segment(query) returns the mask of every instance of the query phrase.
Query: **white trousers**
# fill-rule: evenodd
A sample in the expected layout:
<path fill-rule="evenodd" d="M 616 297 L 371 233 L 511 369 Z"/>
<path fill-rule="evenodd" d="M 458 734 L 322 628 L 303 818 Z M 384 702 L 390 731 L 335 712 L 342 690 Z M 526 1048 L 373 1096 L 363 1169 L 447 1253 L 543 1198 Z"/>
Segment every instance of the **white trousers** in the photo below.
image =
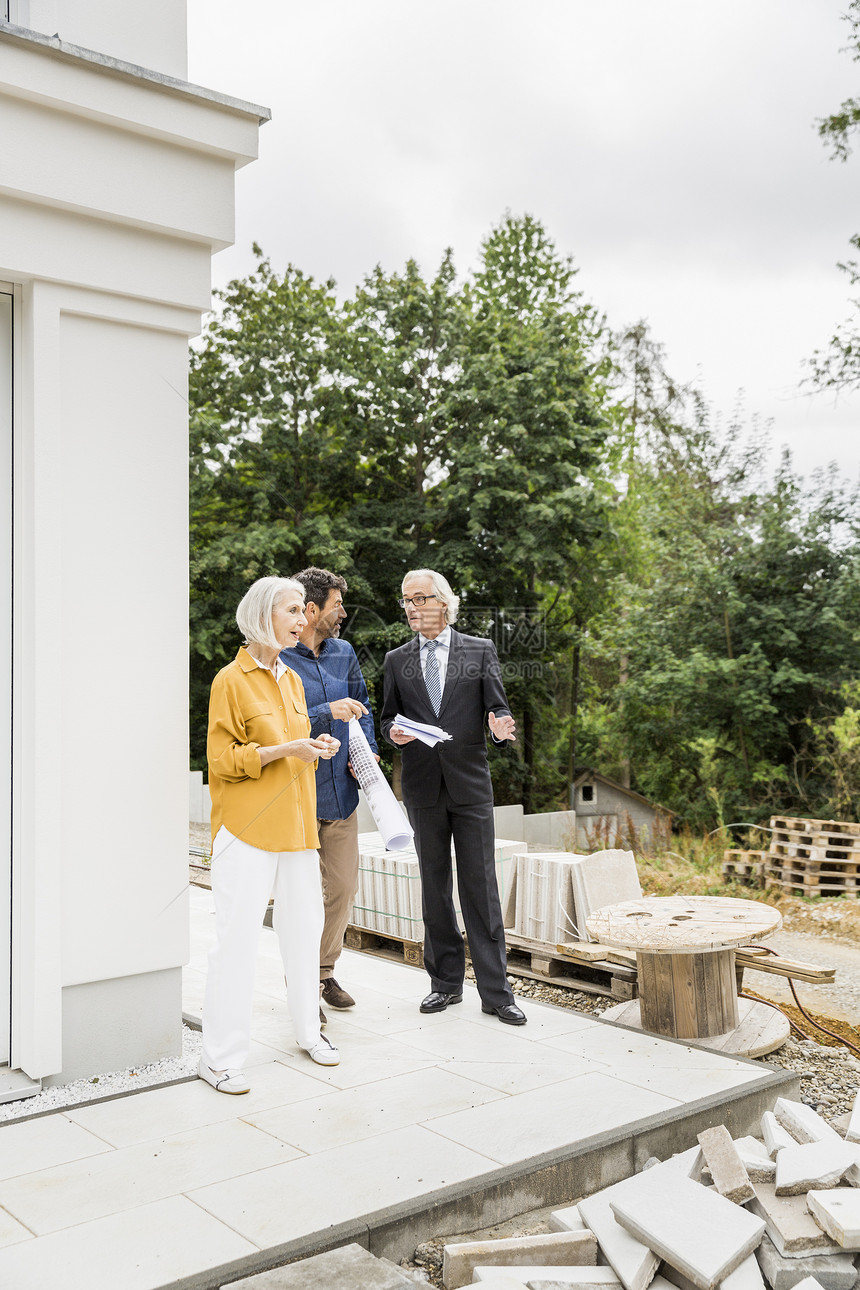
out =
<path fill-rule="evenodd" d="M 319 1008 L 319 948 L 324 919 L 318 852 L 314 850 L 277 853 L 261 850 L 239 840 L 222 827 L 214 840 L 211 877 L 216 919 L 216 944 L 211 951 L 203 1007 L 203 1060 L 214 1070 L 243 1067 L 249 1051 L 255 963 L 261 929 L 270 896 L 274 894 L 273 926 L 278 937 L 296 1043 L 308 1050 L 320 1039 Z"/>

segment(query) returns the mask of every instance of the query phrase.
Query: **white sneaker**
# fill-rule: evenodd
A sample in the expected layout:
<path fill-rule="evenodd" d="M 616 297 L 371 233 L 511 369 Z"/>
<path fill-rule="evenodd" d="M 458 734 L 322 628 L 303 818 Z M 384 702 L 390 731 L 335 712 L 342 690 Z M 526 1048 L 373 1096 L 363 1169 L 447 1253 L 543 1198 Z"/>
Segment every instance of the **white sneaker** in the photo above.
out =
<path fill-rule="evenodd" d="M 235 1095 L 244 1094 L 250 1092 L 250 1084 L 242 1071 L 234 1068 L 218 1072 L 213 1071 L 201 1058 L 199 1062 L 198 1071 L 198 1076 L 220 1092 Z"/>
<path fill-rule="evenodd" d="M 334 1066 L 339 1064 L 340 1058 L 339 1051 L 326 1036 L 321 1035 L 319 1041 L 311 1048 L 306 1050 L 311 1059 L 318 1064 L 326 1066 Z"/>

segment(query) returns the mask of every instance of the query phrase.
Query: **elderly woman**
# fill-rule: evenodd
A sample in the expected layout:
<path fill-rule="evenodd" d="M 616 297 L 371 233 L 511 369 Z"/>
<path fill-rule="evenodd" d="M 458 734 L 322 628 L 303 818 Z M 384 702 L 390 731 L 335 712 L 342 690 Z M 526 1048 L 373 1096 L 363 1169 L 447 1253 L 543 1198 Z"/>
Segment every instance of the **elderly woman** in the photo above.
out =
<path fill-rule="evenodd" d="M 254 583 L 237 607 L 236 621 L 246 640 L 234 660 L 218 673 L 211 688 L 207 752 L 212 809 L 213 853 L 211 875 L 216 914 L 216 945 L 211 952 L 203 1009 L 203 1048 L 198 1074 L 220 1092 L 238 1095 L 250 1090 L 242 1068 L 248 1055 L 256 947 L 270 895 L 274 892 L 274 925 L 279 941 L 296 1041 L 320 1065 L 338 1064 L 338 1051 L 320 1032 L 318 996 L 318 956 L 324 916 L 319 867 L 314 766 L 318 758 L 332 759 L 340 743 L 326 734 L 312 740 L 302 681 L 279 658 L 280 650 L 296 646 L 305 623 L 303 586 L 289 578 L 265 577 Z"/>

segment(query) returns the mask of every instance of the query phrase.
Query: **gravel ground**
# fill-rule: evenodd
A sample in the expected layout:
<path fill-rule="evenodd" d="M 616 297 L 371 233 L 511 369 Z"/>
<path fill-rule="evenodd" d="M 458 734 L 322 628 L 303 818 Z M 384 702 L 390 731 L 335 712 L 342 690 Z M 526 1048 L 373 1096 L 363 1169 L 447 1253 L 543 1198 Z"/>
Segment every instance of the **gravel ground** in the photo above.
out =
<path fill-rule="evenodd" d="M 153 1063 L 45 1089 L 35 1096 L 7 1103 L 0 1104 L 0 1122 L 28 1118 L 97 1101 L 102 1101 L 124 1094 L 173 1082 L 182 1078 L 196 1075 L 202 1041 L 201 1033 L 183 1025 L 183 1051 L 181 1056 Z"/>

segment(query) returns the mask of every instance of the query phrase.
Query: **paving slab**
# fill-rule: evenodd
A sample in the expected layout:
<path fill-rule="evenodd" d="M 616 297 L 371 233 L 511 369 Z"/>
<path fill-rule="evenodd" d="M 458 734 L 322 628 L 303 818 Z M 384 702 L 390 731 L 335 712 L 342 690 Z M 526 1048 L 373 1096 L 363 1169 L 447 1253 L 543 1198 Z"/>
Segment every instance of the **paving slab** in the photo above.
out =
<path fill-rule="evenodd" d="M 717 1125 L 702 1131 L 697 1137 L 714 1184 L 719 1194 L 734 1203 L 741 1204 L 755 1195 L 753 1186 L 728 1130 L 724 1125 Z"/>
<path fill-rule="evenodd" d="M 7 1211 L 0 1209 L 0 1248 L 23 1241 L 34 1239 L 34 1234 L 10 1215 Z"/>
<path fill-rule="evenodd" d="M 820 1284 L 814 1276 L 808 1276 L 798 1283 L 799 1290 L 823 1290 Z"/>
<path fill-rule="evenodd" d="M 43 1169 L 109 1152 L 109 1144 L 96 1135 L 75 1124 L 66 1114 L 59 1113 L 19 1123 L 9 1122 L 2 1124 L 0 1144 L 0 1181 Z"/>
<path fill-rule="evenodd" d="M 580 1202 L 578 1208 L 581 1217 L 597 1238 L 601 1251 L 627 1290 L 644 1290 L 653 1280 L 659 1264 L 659 1257 L 644 1243 L 625 1229 L 618 1221 L 612 1208 L 612 1201 L 625 1191 L 643 1185 L 640 1181 L 644 1175 L 640 1174 L 611 1186 Z"/>
<path fill-rule="evenodd" d="M 813 1276 L 825 1290 L 853 1290 L 858 1275 L 851 1255 L 844 1253 L 803 1257 L 787 1257 L 780 1254 L 766 1232 L 756 1252 L 756 1256 L 765 1277 L 772 1290 L 792 1290 L 801 1280 Z"/>
<path fill-rule="evenodd" d="M 416 1284 L 413 1280 L 386 1261 L 380 1260 L 360 1245 L 352 1243 L 299 1261 L 287 1266 L 266 1271 L 225 1285 L 224 1290 L 320 1290 L 324 1287 L 340 1290 L 403 1290 Z"/>
<path fill-rule="evenodd" d="M 781 1097 L 775 1102 L 774 1115 L 778 1123 L 789 1132 L 798 1142 L 807 1143 L 826 1141 L 842 1142 L 841 1137 L 819 1114 L 810 1107 L 803 1103 Z"/>
<path fill-rule="evenodd" d="M 845 1136 L 847 1140 L 860 1143 L 860 1090 L 854 1100 Z"/>
<path fill-rule="evenodd" d="M 735 1139 L 734 1144 L 739 1156 L 743 1163 L 751 1182 L 764 1182 L 771 1181 L 775 1178 L 776 1163 L 771 1158 L 764 1143 L 749 1135 Z"/>
<path fill-rule="evenodd" d="M 231 1266 L 260 1253 L 251 1243 L 204 1212 L 185 1197 L 178 1196 L 56 1232 L 49 1235 L 0 1249 L 0 1286 L 8 1290 L 116 1290 L 158 1290 L 164 1286 L 198 1281 L 200 1270 L 216 1266 Z"/>
<path fill-rule="evenodd" d="M 610 1268 L 603 1266 L 557 1266 L 523 1263 L 511 1265 L 506 1269 L 507 1273 L 530 1290 L 621 1290 L 621 1284 Z M 490 1266 L 478 1266 L 473 1271 L 473 1282 L 485 1283 L 485 1275 L 499 1270 Z"/>
<path fill-rule="evenodd" d="M 786 1148 L 778 1152 L 776 1157 L 775 1188 L 777 1196 L 802 1195 L 811 1190 L 834 1188 L 857 1161 L 857 1148 L 839 1139 L 832 1141 L 828 1139 L 810 1142 Z"/>
<path fill-rule="evenodd" d="M 596 1266 L 597 1243 L 591 1231 L 573 1232 L 568 1231 L 489 1240 L 451 1243 L 444 1246 L 442 1279 L 447 1290 L 453 1290 L 472 1282 L 474 1267 L 513 1267 L 524 1263 L 559 1266 Z"/>
<path fill-rule="evenodd" d="M 299 1157 L 300 1151 L 238 1120 L 197 1129 L 165 1139 L 46 1169 L 0 1183 L 0 1205 L 37 1235 L 42 1235 L 141 1206 L 224 1178 L 237 1179 Z"/>
<path fill-rule="evenodd" d="M 824 1191 L 811 1190 L 806 1197 L 809 1210 L 815 1220 L 829 1236 L 843 1249 L 855 1252 L 860 1251 L 860 1190 L 851 1187 Z"/>
<path fill-rule="evenodd" d="M 586 1015 L 529 1001 L 529 1025 L 517 1032 L 482 1013 L 475 986 L 467 986 L 462 1006 L 436 1017 L 418 1014 L 427 974 L 399 962 L 345 951 L 340 974 L 358 1003 L 348 1014 L 330 1014 L 327 1032 L 342 1051 L 338 1068 L 317 1068 L 295 1045 L 274 932 L 262 930 L 247 1097 L 227 1098 L 198 1081 L 0 1127 L 0 1286 L 20 1290 L 56 1284 L 56 1268 L 63 1269 L 63 1290 L 204 1290 L 355 1241 L 397 1262 L 432 1230 L 475 1232 L 538 1206 L 563 1205 L 630 1176 L 650 1154 L 665 1157 L 692 1147 L 701 1129 L 720 1121 L 739 1133 L 752 1131 L 777 1095 L 797 1096 L 798 1077 L 667 1039 L 639 1034 Z M 186 1012 L 199 1005 L 207 949 L 214 936 L 214 916 L 192 894 L 193 965 L 187 969 Z"/>
<path fill-rule="evenodd" d="M 756 1196 L 748 1204 L 749 1210 L 765 1220 L 767 1232 L 779 1253 L 788 1257 L 839 1253 L 839 1248 L 817 1225 L 808 1210 L 805 1196 L 776 1197 L 774 1184 L 762 1183 L 755 1185 Z"/>
<path fill-rule="evenodd" d="M 764 1222 L 721 1196 L 676 1172 L 663 1170 L 654 1186 L 626 1193 L 610 1203 L 619 1223 L 662 1258 L 682 1272 L 701 1290 L 710 1290 L 738 1267 L 757 1246 L 764 1231 Z M 651 1180 L 657 1171 L 652 1169 L 644 1178 Z"/>
<path fill-rule="evenodd" d="M 736 1270 L 728 1275 L 720 1284 L 719 1290 L 765 1290 L 764 1281 L 755 1254 L 744 1260 Z M 661 1275 L 680 1290 L 697 1290 L 693 1282 L 676 1269 L 663 1262 L 660 1266 L 659 1280 Z"/>
<path fill-rule="evenodd" d="M 480 1283 L 483 1290 L 527 1290 L 526 1283 L 506 1270 L 490 1267 L 475 1269 L 475 1283 Z"/>
<path fill-rule="evenodd" d="M 798 1144 L 798 1139 L 779 1123 L 772 1111 L 765 1111 L 761 1120 L 761 1128 L 767 1150 L 771 1158 L 775 1159 L 777 1152 L 781 1149 Z"/>

